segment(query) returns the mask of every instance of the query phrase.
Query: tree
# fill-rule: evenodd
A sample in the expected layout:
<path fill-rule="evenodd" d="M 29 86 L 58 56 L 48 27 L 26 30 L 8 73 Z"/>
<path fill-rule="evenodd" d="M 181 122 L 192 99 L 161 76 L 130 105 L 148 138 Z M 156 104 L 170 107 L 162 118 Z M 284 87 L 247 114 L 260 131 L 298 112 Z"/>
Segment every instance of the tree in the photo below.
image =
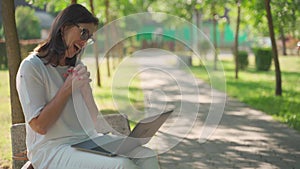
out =
<path fill-rule="evenodd" d="M 240 18 L 241 8 L 241 4 L 240 0 L 236 0 L 237 8 L 237 18 L 236 29 L 235 36 L 234 47 L 235 63 L 235 78 L 238 79 L 238 75 L 239 65 L 238 54 L 239 52 L 238 45 L 239 47 L 238 42 L 239 44 L 238 39 L 239 34 Z"/>
<path fill-rule="evenodd" d="M 282 45 L 282 49 L 283 55 L 287 55 L 286 48 L 286 34 L 292 34 L 293 29 L 297 29 L 297 27 L 295 27 L 297 19 L 297 13 L 300 9 L 300 1 L 296 0 L 277 0 L 271 2 L 273 12 L 274 28 L 274 32 L 280 35 L 279 37 L 281 41 Z"/>
<path fill-rule="evenodd" d="M 214 57 L 214 70 L 217 70 L 217 66 L 218 54 L 217 54 L 218 52 L 217 47 L 218 49 L 217 44 L 217 19 L 218 15 L 217 17 L 216 2 L 214 1 L 212 1 L 211 6 L 211 15 L 213 23 L 213 40 L 214 48 L 216 49 Z"/>
<path fill-rule="evenodd" d="M 39 19 L 34 15 L 34 10 L 27 6 L 20 6 L 16 8 L 16 21 L 17 31 L 20 39 L 37 39 L 41 37 L 41 28 Z"/>
<path fill-rule="evenodd" d="M 218 53 L 217 35 L 218 23 L 219 16 L 221 16 L 224 12 L 227 1 L 221 0 L 206 0 L 206 1 L 188 0 L 184 1 L 180 0 L 175 0 L 173 1 L 166 1 L 164 2 L 158 1 L 155 4 L 156 9 L 162 10 L 164 12 L 172 14 L 181 18 L 183 18 L 190 22 L 192 22 L 192 18 L 194 14 L 195 11 L 197 19 L 198 22 L 200 17 L 207 20 L 212 22 L 211 23 L 213 24 L 213 28 L 212 39 L 215 50 L 214 55 L 214 67 L 215 71 L 217 69 Z M 196 25 L 198 28 L 200 24 L 199 22 Z M 201 14 L 197 12 L 201 11 Z"/>
<path fill-rule="evenodd" d="M 16 88 L 16 76 L 21 60 L 20 48 L 19 43 L 16 26 L 15 18 L 14 1 L 6 1 L 2 0 L 1 2 L 2 10 L 3 22 L 3 26 L 5 34 L 6 44 L 6 48 L 8 60 L 9 73 L 10 89 L 11 108 L 12 116 L 12 124 L 21 123 L 25 122 L 24 121 L 24 114 L 23 116 L 21 105 L 18 96 Z"/>
<path fill-rule="evenodd" d="M 110 14 L 109 10 L 110 6 L 109 0 L 105 0 L 105 13 L 106 23 L 107 25 L 110 21 Z M 108 77 L 110 77 L 110 65 L 109 61 L 110 57 L 109 58 L 109 53 L 106 53 L 106 57 L 107 69 Z M 109 35 L 108 33 L 109 31 L 108 30 L 104 31 L 107 32 L 105 35 L 107 41 L 109 39 Z M 107 43 L 105 43 L 106 47 L 105 45 L 105 49 L 108 49 Z"/>
<path fill-rule="evenodd" d="M 206 19 L 211 21 L 213 25 L 213 28 L 212 39 L 215 50 L 214 55 L 214 69 L 217 70 L 218 52 L 217 33 L 218 25 L 219 27 L 218 21 L 221 15 L 222 16 L 225 12 L 225 7 L 228 2 L 224 0 L 208 0 L 204 1 L 199 1 L 201 2 L 195 1 L 196 6 L 199 10 L 201 8 L 203 19 Z M 197 7 L 197 6 L 199 6 L 201 7 Z"/>
<path fill-rule="evenodd" d="M 270 0 L 266 0 L 262 1 L 258 0 L 251 0 L 246 2 L 245 4 L 249 11 L 248 13 L 247 20 L 249 26 L 253 25 L 252 33 L 256 34 L 256 36 L 269 36 L 271 40 L 273 56 L 274 65 L 275 69 L 275 76 L 276 80 L 275 95 L 280 96 L 281 96 L 282 92 L 281 79 L 281 74 L 278 56 L 278 52 L 275 39 L 275 34 L 274 30 L 276 30 L 276 27 L 274 27 L 272 14 L 271 11 Z"/>
<path fill-rule="evenodd" d="M 93 37 L 95 38 L 95 42 L 93 48 L 94 46 L 94 55 L 96 63 L 97 81 L 97 86 L 101 87 L 101 81 L 100 70 L 98 58 L 98 49 L 97 36 Z M 91 11 L 95 16 L 94 5 L 93 0 L 89 0 L 90 4 Z"/>
<path fill-rule="evenodd" d="M 272 49 L 274 62 L 275 66 L 276 82 L 276 88 L 275 93 L 277 96 L 281 96 L 282 94 L 281 77 L 280 65 L 279 62 L 277 48 L 276 43 L 274 30 L 273 23 L 272 15 L 271 11 L 270 0 L 265 0 L 265 6 L 267 15 L 269 30 L 270 37 L 272 45 Z"/>

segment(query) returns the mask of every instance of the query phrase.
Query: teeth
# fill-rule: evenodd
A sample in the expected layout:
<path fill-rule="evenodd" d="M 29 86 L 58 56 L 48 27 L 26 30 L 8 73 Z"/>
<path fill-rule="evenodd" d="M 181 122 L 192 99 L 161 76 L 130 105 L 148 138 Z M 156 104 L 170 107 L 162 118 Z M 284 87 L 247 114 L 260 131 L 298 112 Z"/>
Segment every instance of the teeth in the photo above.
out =
<path fill-rule="evenodd" d="M 80 47 L 79 46 L 75 44 L 74 46 L 76 51 L 80 50 Z"/>

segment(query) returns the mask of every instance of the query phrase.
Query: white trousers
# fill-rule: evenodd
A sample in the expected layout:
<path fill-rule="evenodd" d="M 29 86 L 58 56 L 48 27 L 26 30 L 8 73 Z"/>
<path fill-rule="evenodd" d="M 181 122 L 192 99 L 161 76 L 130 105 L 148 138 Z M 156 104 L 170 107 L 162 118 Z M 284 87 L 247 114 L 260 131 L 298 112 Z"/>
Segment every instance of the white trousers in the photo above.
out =
<path fill-rule="evenodd" d="M 81 151 L 76 149 L 69 146 L 67 146 L 57 153 L 49 165 L 47 169 L 160 169 L 159 164 L 156 155 L 153 150 L 143 147 L 139 147 L 132 151 L 132 155 L 137 157 L 140 156 L 148 158 L 138 158 L 130 159 L 130 158 L 115 156 L 117 157 L 110 157 L 92 153 Z"/>

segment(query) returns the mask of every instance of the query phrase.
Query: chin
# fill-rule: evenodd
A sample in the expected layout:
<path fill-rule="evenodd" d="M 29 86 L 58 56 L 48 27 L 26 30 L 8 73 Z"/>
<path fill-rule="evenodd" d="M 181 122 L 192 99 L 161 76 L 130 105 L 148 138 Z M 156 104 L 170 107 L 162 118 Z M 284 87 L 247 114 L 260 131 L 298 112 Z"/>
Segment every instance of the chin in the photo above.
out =
<path fill-rule="evenodd" d="M 70 58 L 68 56 L 65 60 L 65 64 L 69 66 L 75 66 L 76 62 L 76 55 L 74 55 L 74 56 Z"/>

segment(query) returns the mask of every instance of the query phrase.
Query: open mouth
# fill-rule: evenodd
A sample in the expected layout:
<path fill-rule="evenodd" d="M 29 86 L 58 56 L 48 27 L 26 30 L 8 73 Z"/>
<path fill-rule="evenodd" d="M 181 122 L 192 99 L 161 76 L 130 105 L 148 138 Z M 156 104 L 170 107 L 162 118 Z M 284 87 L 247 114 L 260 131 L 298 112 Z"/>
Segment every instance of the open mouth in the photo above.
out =
<path fill-rule="evenodd" d="M 76 52 L 76 53 L 80 51 L 81 49 L 81 48 L 78 44 L 74 44 L 74 48 Z"/>

